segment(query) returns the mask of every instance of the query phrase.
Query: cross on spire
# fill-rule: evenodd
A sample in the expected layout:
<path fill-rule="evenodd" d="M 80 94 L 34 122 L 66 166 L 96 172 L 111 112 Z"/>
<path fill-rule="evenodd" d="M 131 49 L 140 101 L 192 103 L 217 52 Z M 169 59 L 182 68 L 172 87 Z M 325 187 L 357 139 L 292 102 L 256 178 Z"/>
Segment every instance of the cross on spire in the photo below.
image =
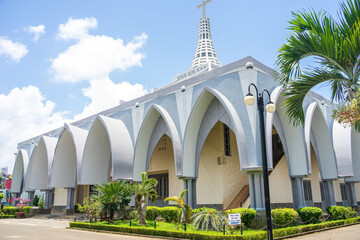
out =
<path fill-rule="evenodd" d="M 206 5 L 207 4 L 211 2 L 211 0 L 202 0 L 202 4 L 201 4 L 198 6 L 197 7 L 198 9 L 203 8 L 203 18 L 206 18 L 206 7 L 205 9 Z"/>

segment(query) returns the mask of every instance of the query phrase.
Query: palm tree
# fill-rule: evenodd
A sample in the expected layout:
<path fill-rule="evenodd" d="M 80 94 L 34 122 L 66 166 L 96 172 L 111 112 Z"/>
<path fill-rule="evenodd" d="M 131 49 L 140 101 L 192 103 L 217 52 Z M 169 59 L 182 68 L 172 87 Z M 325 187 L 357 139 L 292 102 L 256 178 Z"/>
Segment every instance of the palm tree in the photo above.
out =
<path fill-rule="evenodd" d="M 299 125 L 300 122 L 304 123 L 304 114 L 302 106 L 305 96 L 314 86 L 325 83 L 330 85 L 332 91 L 331 96 L 332 101 L 336 100 L 340 103 L 350 103 L 356 98 L 355 93 L 359 90 L 360 70 L 360 0 L 348 0 L 340 5 L 339 20 L 337 21 L 325 11 L 316 12 L 312 10 L 300 12 L 293 12 L 293 19 L 289 22 L 291 33 L 287 40 L 287 43 L 280 48 L 278 57 L 276 62 L 277 70 L 275 77 L 284 87 L 284 93 L 287 97 L 285 104 L 286 116 L 293 125 Z M 301 68 L 300 61 L 310 57 L 317 61 L 316 66 L 310 66 L 304 72 Z"/>
<path fill-rule="evenodd" d="M 133 189 L 135 194 L 135 206 L 138 211 L 139 219 L 139 224 L 143 225 L 147 225 L 145 220 L 146 216 L 146 209 L 147 201 L 148 197 L 153 203 L 155 201 L 157 197 L 157 193 L 154 188 L 158 183 L 157 179 L 152 178 L 148 178 L 148 172 L 142 172 L 141 175 L 142 179 L 142 183 L 136 183 L 133 185 Z"/>
<path fill-rule="evenodd" d="M 109 212 L 109 216 L 111 220 L 113 220 L 115 211 L 123 211 L 127 205 L 131 202 L 131 196 L 133 192 L 131 185 L 123 180 L 122 181 L 105 183 L 101 185 L 97 185 L 97 191 L 99 194 L 98 199 L 102 207 L 102 211 L 106 213 Z"/>
<path fill-rule="evenodd" d="M 182 211 L 181 210 L 181 215 L 180 222 L 183 224 L 187 222 L 186 216 L 187 217 L 188 215 L 188 219 L 190 217 L 191 213 L 191 207 L 187 204 L 185 204 L 184 200 L 187 189 L 186 189 L 182 191 L 179 196 L 167 197 L 169 198 L 164 199 L 164 201 L 172 201 L 176 202 L 178 206 Z"/>

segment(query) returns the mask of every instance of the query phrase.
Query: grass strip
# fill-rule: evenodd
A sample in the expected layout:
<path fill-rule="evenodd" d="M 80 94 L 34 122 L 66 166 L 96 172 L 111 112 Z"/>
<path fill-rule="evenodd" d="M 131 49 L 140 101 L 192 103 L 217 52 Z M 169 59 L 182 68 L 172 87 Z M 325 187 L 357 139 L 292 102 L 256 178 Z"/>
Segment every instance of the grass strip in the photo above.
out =
<path fill-rule="evenodd" d="M 262 231 L 251 231 L 244 233 L 247 235 L 224 235 L 220 232 L 208 231 L 196 231 L 190 228 L 189 231 L 169 229 L 169 226 L 165 226 L 161 229 L 161 225 L 157 222 L 157 230 L 150 225 L 146 227 L 135 225 L 131 227 L 126 223 L 120 221 L 113 224 L 101 223 L 75 222 L 70 222 L 70 227 L 73 228 L 92 229 L 97 230 L 110 231 L 127 233 L 148 235 L 175 238 L 199 240 L 218 240 L 222 239 L 245 240 L 259 240 L 266 239 L 266 232 Z M 351 224 L 358 223 L 360 222 L 360 217 L 359 217 L 349 219 L 332 221 L 322 223 L 297 226 L 273 230 L 274 237 L 276 238 L 298 234 L 317 230 L 324 229 Z"/>

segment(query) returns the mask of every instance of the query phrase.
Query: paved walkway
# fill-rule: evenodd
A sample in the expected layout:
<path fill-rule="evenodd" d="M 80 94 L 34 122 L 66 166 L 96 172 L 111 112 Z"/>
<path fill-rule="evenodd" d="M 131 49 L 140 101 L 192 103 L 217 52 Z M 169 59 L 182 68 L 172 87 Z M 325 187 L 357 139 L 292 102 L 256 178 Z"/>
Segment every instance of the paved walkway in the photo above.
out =
<path fill-rule="evenodd" d="M 50 239 L 57 240 L 94 240 L 117 239 L 124 240 L 128 239 L 141 240 L 154 240 L 158 238 L 141 237 L 137 237 L 125 235 L 92 232 L 67 229 L 69 222 L 69 220 L 63 219 L 32 218 L 31 218 L 24 219 L 0 219 L 0 240 L 15 239 L 29 239 L 46 240 Z M 330 230 L 288 239 L 297 240 L 360 240 L 360 224 L 351 226 Z"/>
<path fill-rule="evenodd" d="M 339 228 L 332 230 L 324 231 L 312 234 L 305 235 L 298 237 L 294 238 L 290 238 L 288 239 L 295 240 L 360 240 L 360 225 L 355 225 L 351 226 Z"/>

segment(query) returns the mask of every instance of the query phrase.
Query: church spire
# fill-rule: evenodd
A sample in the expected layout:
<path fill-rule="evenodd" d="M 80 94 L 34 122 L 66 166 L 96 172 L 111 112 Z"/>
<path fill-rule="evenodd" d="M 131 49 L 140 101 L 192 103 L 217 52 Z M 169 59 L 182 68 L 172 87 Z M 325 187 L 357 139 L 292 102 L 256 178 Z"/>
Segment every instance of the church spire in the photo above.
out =
<path fill-rule="evenodd" d="M 194 57 L 191 65 L 189 70 L 181 74 L 177 74 L 175 77 L 175 81 L 184 80 L 191 77 L 198 75 L 206 71 L 210 71 L 216 68 L 221 67 L 221 64 L 218 58 L 212 41 L 210 27 L 210 20 L 206 16 L 206 5 L 212 1 L 210 0 L 202 0 L 202 4 L 196 7 L 199 9 L 202 8 L 203 12 L 203 15 L 199 23 L 199 28 L 198 41 Z"/>

